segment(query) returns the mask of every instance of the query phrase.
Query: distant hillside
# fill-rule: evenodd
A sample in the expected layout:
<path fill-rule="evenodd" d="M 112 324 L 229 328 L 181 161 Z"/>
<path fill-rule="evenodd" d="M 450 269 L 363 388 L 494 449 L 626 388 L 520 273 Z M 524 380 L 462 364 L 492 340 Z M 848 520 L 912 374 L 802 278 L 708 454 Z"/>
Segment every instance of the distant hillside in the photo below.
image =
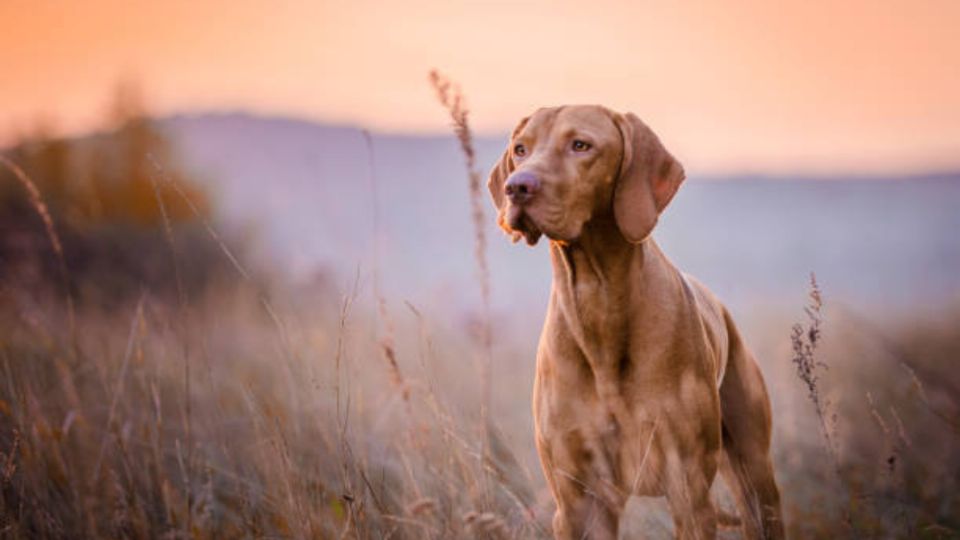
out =
<path fill-rule="evenodd" d="M 690 178 L 663 217 L 655 236 L 679 266 L 702 279 L 730 304 L 745 309 L 758 303 L 800 306 L 809 270 L 817 271 L 826 294 L 837 300 L 861 306 L 909 306 L 960 299 L 960 211 L 960 178 L 956 175 L 931 175 L 899 181 L 870 181 L 860 178 L 814 182 L 804 179 L 744 177 L 712 181 L 690 169 Z M 186 164 L 210 185 L 223 221 L 237 227 L 255 226 L 264 255 L 275 266 L 303 279 L 320 267 L 348 277 L 360 266 L 362 273 L 372 268 L 374 200 L 368 150 L 361 131 L 353 128 L 233 114 L 177 117 L 162 121 Z M 461 154 L 452 136 L 373 135 L 381 240 L 380 262 L 387 295 L 444 308 L 471 305 L 477 298 L 465 173 Z M 487 207 L 495 307 L 500 310 L 523 308 L 539 314 L 546 300 L 550 275 L 544 246 L 511 245 L 493 224 L 492 207 Z M 479 161 L 486 170 L 498 156 L 506 139 L 478 139 Z"/>

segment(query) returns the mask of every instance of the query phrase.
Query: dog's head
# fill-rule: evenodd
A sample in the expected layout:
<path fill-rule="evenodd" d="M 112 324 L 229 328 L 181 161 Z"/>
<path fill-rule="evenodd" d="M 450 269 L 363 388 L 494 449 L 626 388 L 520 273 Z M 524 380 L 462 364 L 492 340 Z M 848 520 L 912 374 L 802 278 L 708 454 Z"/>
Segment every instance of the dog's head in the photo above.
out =
<path fill-rule="evenodd" d="M 586 223 L 597 217 L 613 215 L 620 231 L 629 242 L 641 242 L 647 237 L 684 178 L 683 168 L 666 150 L 652 130 L 633 114 L 619 114 L 600 106 L 567 106 L 541 109 L 520 122 L 514 130 L 507 148 L 489 175 L 488 187 L 498 210 L 498 223 L 516 241 L 523 237 L 533 246 L 543 233 L 550 239 L 568 242 L 576 241 Z"/>

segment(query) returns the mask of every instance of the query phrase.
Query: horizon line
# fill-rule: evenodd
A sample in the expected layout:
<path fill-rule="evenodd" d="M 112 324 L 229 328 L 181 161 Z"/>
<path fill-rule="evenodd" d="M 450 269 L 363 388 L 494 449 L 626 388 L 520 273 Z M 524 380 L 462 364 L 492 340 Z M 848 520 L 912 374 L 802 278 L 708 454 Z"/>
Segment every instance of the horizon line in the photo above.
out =
<path fill-rule="evenodd" d="M 828 169 L 788 171 L 757 167 L 721 168 L 700 171 L 693 175 L 688 174 L 687 178 L 697 181 L 722 182 L 731 181 L 782 182 L 791 181 L 814 182 L 848 181 L 855 182 L 905 182 L 960 181 L 960 162 L 953 166 L 931 166 L 885 172 L 839 167 L 834 172 Z M 451 130 L 397 130 L 367 127 L 359 123 L 323 119 L 283 112 L 259 111 L 254 109 L 234 108 L 210 108 L 178 111 L 160 114 L 148 114 L 144 116 L 158 123 L 182 120 L 233 117 L 256 121 L 296 123 L 319 128 L 351 130 L 359 133 L 366 132 L 374 136 L 419 139 L 456 138 Z M 115 131 L 115 127 L 101 125 L 92 128 L 54 131 L 51 138 L 74 140 L 103 136 Z M 509 130 L 497 131 L 473 131 L 474 138 L 490 142 L 494 139 L 506 140 Z M 29 138 L 21 134 L 19 140 L 4 140 L 8 137 L 0 136 L 0 154 L 8 152 Z"/>

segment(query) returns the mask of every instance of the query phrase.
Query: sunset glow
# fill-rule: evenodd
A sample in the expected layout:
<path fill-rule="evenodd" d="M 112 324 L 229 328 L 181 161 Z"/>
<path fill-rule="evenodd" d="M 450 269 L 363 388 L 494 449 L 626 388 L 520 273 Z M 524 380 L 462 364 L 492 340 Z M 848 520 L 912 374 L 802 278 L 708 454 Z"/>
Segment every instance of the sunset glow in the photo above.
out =
<path fill-rule="evenodd" d="M 915 172 L 960 167 L 960 42 L 956 34 L 960 4 L 949 0 L 870 2 L 623 2 L 356 2 L 266 3 L 224 1 L 143 3 L 103 0 L 81 2 L 9 0 L 0 4 L 0 66 L 0 145 L 46 118 L 62 132 L 74 133 L 96 128 L 117 80 L 139 79 L 155 114 L 216 110 L 244 110 L 360 125 L 391 132 L 438 132 L 446 129 L 447 118 L 435 102 L 425 76 L 436 67 L 462 84 L 477 131 L 503 135 L 517 119 L 541 105 L 592 102 L 635 112 L 647 120 L 690 169 L 704 172 Z"/>

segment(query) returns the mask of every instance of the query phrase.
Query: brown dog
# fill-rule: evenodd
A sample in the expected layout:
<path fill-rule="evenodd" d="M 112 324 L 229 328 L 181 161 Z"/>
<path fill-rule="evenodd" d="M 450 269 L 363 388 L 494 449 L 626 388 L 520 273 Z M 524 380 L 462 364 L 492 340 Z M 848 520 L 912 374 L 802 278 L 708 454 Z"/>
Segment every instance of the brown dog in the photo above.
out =
<path fill-rule="evenodd" d="M 648 235 L 685 177 L 682 168 L 645 124 L 632 114 L 622 115 L 596 105 L 540 109 L 515 127 L 509 146 L 490 174 L 488 186 L 499 212 L 498 223 L 515 241 L 522 237 L 533 246 L 542 234 L 548 236 L 554 276 L 547 314 L 538 349 L 533 405 L 539 456 L 557 507 L 553 525 L 556 538 L 616 538 L 619 517 L 629 495 L 666 495 L 679 538 L 714 538 L 718 519 L 708 494 L 718 469 L 737 498 L 745 535 L 750 538 L 782 538 L 779 495 L 770 460 L 771 410 L 762 375 L 724 307 L 703 285 L 678 271 Z"/>

